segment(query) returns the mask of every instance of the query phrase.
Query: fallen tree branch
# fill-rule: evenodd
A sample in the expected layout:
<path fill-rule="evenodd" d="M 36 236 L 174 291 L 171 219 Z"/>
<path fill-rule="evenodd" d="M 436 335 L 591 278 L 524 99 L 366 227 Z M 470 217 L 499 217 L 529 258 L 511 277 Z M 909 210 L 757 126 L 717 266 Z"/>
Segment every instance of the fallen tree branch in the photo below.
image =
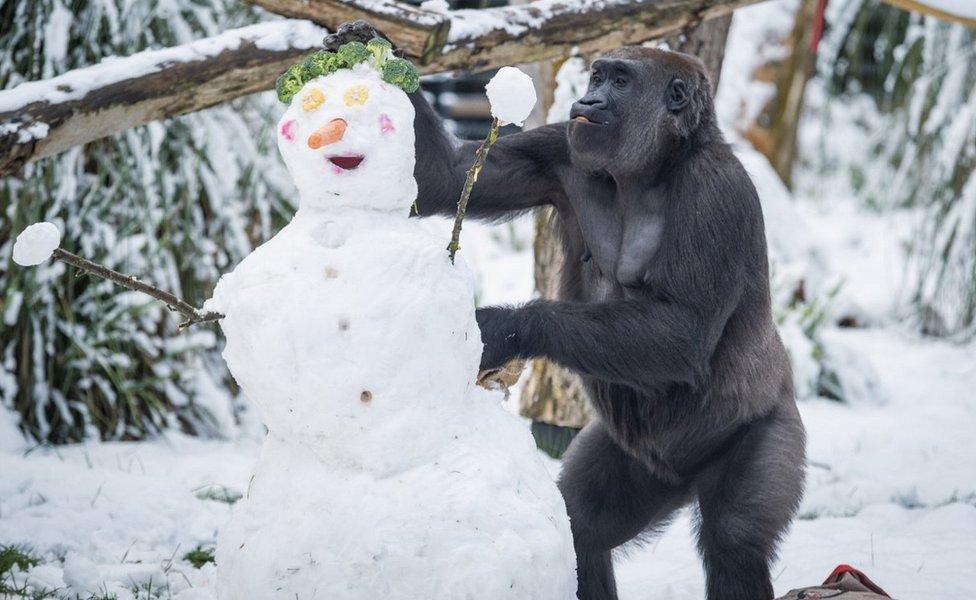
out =
<path fill-rule="evenodd" d="M 320 42 L 326 32 L 309 22 L 283 20 L 229 31 L 218 36 L 163 50 L 148 51 L 74 70 L 52 79 L 26 83 L 0 93 L 0 177 L 16 173 L 27 163 L 150 122 L 204 109 L 241 96 L 268 89 L 278 75 Z"/>
<path fill-rule="evenodd" d="M 27 163 L 156 120 L 196 111 L 271 87 L 278 75 L 319 43 L 326 32 L 306 21 L 271 21 L 169 49 L 144 52 L 76 70 L 49 80 L 28 83 L 0 92 L 0 177 L 17 173 Z M 373 21 L 415 60 L 424 74 L 456 70 L 477 71 L 508 65 L 561 58 L 577 53 L 594 55 L 617 47 L 672 35 L 697 22 L 730 13 L 734 9 L 759 0 L 540 0 L 524 5 L 484 9 L 470 9 L 433 13 L 393 0 L 247 0 L 281 14 L 304 16 L 328 27 L 357 18 Z"/>
<path fill-rule="evenodd" d="M 87 273 L 105 279 L 122 287 L 145 294 L 166 304 L 170 310 L 180 313 L 187 319 L 178 326 L 180 330 L 194 324 L 216 321 L 225 317 L 223 314 L 211 311 L 203 311 L 196 308 L 181 298 L 141 281 L 134 277 L 125 275 L 107 267 L 76 255 L 60 248 L 55 248 L 52 254 L 53 258 L 71 265 Z"/>

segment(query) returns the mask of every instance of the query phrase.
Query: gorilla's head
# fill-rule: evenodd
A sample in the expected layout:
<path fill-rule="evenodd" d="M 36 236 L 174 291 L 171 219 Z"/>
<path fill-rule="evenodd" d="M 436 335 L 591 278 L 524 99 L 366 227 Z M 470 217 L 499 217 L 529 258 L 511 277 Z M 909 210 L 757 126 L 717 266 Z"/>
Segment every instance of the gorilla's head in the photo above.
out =
<path fill-rule="evenodd" d="M 715 120 L 709 80 L 703 63 L 693 56 L 665 50 L 630 46 L 618 49 L 594 61 L 587 93 L 572 106 L 568 131 L 569 143 L 575 163 L 591 170 L 605 170 L 613 174 L 628 174 L 657 168 L 705 129 L 713 128 Z"/>

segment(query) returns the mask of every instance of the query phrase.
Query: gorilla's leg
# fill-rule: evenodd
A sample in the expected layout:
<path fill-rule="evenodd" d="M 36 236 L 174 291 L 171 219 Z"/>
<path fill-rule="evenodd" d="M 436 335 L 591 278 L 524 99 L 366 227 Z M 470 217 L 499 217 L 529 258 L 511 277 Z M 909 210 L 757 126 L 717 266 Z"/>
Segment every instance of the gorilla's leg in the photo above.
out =
<path fill-rule="evenodd" d="M 802 493 L 804 472 L 804 431 L 794 404 L 780 408 L 760 421 L 750 424 L 727 454 L 703 471 L 696 479 L 700 510 L 699 545 L 706 571 L 708 600 L 768 600 L 774 597 L 768 568 L 774 557 L 776 545 L 796 510 Z"/>
<path fill-rule="evenodd" d="M 586 426 L 572 443 L 565 456 L 559 487 L 564 497 L 571 523 L 577 557 L 578 598 L 582 600 L 617 600 L 610 550 L 632 539 L 647 529 L 662 523 L 676 509 L 688 501 L 687 489 L 673 486 L 657 478 L 636 460 L 619 448 L 606 432 L 603 425 L 597 421 Z"/>

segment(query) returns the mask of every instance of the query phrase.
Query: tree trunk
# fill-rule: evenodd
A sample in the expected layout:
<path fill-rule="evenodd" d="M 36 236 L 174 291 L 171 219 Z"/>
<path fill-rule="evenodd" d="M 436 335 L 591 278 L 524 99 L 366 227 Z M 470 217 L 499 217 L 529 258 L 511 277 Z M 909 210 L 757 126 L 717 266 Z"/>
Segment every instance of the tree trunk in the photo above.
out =
<path fill-rule="evenodd" d="M 532 360 L 531 372 L 520 397 L 520 413 L 533 421 L 532 430 L 539 447 L 554 457 L 560 457 L 574 436 L 592 417 L 592 410 L 587 401 L 580 378 L 566 369 L 544 359 Z M 538 211 L 536 216 L 535 263 L 535 282 L 538 293 L 542 298 L 558 299 L 559 275 L 565 260 L 556 231 L 556 216 L 552 208 Z M 702 22 L 686 32 L 667 39 L 668 46 L 672 49 L 697 55 L 704 61 L 711 77 L 713 91 L 717 87 L 731 15 L 727 15 Z M 551 101 L 551 90 L 546 96 Z M 545 105 L 542 115 L 549 110 Z"/>
<path fill-rule="evenodd" d="M 806 84 L 816 71 L 816 56 L 811 47 L 813 32 L 812 22 L 817 8 L 817 0 L 802 0 L 796 14 L 792 31 L 789 38 L 785 41 L 786 59 L 767 65 L 767 76 L 775 82 L 777 92 L 757 117 L 756 122 L 745 132 L 745 136 L 755 148 L 765 155 L 784 183 L 790 188 L 792 169 L 796 158 L 798 127 L 803 107 Z"/>

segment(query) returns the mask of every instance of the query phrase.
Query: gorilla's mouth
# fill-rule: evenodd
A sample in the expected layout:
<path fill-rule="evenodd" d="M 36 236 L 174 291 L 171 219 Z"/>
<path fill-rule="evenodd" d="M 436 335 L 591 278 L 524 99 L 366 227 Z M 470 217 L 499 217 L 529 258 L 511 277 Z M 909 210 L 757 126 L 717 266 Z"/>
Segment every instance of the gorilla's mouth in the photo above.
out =
<path fill-rule="evenodd" d="M 573 116 L 572 120 L 578 123 L 601 125 L 605 123 L 596 120 L 583 114 L 578 114 Z"/>
<path fill-rule="evenodd" d="M 342 155 L 338 156 L 334 156 L 328 157 L 329 162 L 338 167 L 344 170 L 354 170 L 360 165 L 364 158 L 364 155 Z"/>

